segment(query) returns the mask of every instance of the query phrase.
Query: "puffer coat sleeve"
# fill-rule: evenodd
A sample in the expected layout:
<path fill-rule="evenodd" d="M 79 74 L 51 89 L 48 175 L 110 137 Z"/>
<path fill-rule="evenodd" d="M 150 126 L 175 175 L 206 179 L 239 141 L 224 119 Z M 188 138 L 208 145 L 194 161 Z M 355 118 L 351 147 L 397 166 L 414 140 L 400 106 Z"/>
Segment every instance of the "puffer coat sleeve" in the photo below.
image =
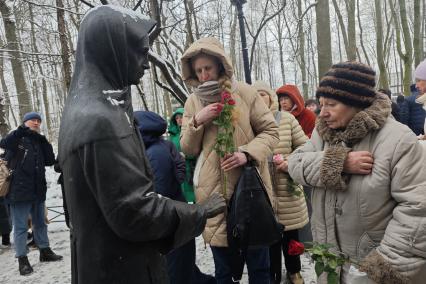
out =
<path fill-rule="evenodd" d="M 202 149 L 203 138 L 204 132 L 204 125 L 198 125 L 195 128 L 194 122 L 194 118 L 197 113 L 202 107 L 198 100 L 194 96 L 190 96 L 185 104 L 185 110 L 183 118 L 180 140 L 181 150 L 188 156 L 198 156 Z"/>
<path fill-rule="evenodd" d="M 324 186 L 320 178 L 321 177 L 320 170 L 322 162 L 324 155 L 324 151 L 314 142 L 318 142 L 321 144 L 321 139 L 318 133 L 315 128 L 311 138 L 303 146 L 296 149 L 288 158 L 288 168 L 290 176 L 297 182 L 305 186 L 320 187 Z"/>

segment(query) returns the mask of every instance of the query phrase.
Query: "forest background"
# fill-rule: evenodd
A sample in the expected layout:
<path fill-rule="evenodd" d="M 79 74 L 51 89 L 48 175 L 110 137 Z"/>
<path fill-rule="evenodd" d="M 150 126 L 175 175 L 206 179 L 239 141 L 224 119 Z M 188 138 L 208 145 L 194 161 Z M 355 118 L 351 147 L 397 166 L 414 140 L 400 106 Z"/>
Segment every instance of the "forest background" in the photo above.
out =
<path fill-rule="evenodd" d="M 61 116 L 73 70 L 79 25 L 85 13 L 93 6 L 110 3 L 133 9 L 137 12 L 155 19 L 159 24 L 155 31 L 157 38 L 153 43 L 150 55 L 151 68 L 133 91 L 134 110 L 145 109 L 157 112 L 167 119 L 174 109 L 182 105 L 191 91 L 183 82 L 180 75 L 180 58 L 186 48 L 197 39 L 208 36 L 217 37 L 223 44 L 234 65 L 237 80 L 245 80 L 238 15 L 235 3 L 243 3 L 244 22 L 248 51 L 251 80 L 265 80 L 274 90 L 285 83 L 296 84 L 306 98 L 313 98 L 319 80 L 332 64 L 340 61 L 357 60 L 372 66 L 378 74 L 378 87 L 390 89 L 394 94 L 410 95 L 410 84 L 414 83 L 413 72 L 415 67 L 425 56 L 426 0 L 316 0 L 189 0 L 0 0 L 0 135 L 3 136 L 19 124 L 24 113 L 34 110 L 40 112 L 43 118 L 43 132 L 53 139 L 57 138 Z"/>

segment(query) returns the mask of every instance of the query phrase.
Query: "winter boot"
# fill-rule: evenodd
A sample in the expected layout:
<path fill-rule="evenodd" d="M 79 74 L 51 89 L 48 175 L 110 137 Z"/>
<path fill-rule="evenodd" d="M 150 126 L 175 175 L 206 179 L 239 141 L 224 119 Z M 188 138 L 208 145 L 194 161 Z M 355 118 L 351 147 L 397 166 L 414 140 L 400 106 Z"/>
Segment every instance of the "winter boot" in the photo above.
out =
<path fill-rule="evenodd" d="M 46 262 L 57 261 L 62 260 L 63 257 L 54 253 L 51 249 L 50 247 L 46 247 L 48 248 L 44 248 L 40 249 L 40 259 L 39 257 L 40 262 Z"/>
<path fill-rule="evenodd" d="M 33 269 L 30 264 L 28 260 L 27 256 L 20 256 L 22 257 L 18 257 L 19 269 L 20 275 L 27 275 L 33 272 Z"/>
<path fill-rule="evenodd" d="M 2 237 L 2 244 L 3 246 L 7 246 L 7 247 L 11 245 L 10 240 L 10 235 L 8 234 L 3 234 Z"/>
<path fill-rule="evenodd" d="M 291 274 L 287 274 L 288 282 L 288 283 L 295 284 L 304 284 L 304 282 L 303 278 L 299 272 L 297 273 Z"/>

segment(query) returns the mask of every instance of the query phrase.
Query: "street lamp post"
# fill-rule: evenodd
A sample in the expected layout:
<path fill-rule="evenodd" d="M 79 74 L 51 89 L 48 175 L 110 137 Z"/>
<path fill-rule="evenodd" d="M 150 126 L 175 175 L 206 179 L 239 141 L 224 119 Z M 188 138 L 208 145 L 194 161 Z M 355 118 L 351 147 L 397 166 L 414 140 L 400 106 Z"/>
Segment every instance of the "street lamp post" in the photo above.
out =
<path fill-rule="evenodd" d="M 243 59 L 245 78 L 246 83 L 251 84 L 251 79 L 249 63 L 248 51 L 246 38 L 245 31 L 244 21 L 243 17 L 244 17 L 242 6 L 248 1 L 245 0 L 231 0 L 231 3 L 236 6 L 238 14 L 240 33 L 242 49 Z"/>

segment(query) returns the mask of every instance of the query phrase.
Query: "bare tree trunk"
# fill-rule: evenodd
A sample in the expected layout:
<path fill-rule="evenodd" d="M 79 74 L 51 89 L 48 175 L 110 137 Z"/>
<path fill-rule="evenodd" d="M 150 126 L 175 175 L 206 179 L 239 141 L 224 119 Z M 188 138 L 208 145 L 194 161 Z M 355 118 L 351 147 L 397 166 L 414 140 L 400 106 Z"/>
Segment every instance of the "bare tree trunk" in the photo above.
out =
<path fill-rule="evenodd" d="M 364 45 L 363 34 L 363 26 L 362 28 L 360 13 L 359 0 L 355 0 L 357 1 L 357 9 L 358 21 L 360 34 L 359 32 L 360 42 L 360 44 L 365 58 L 368 65 L 371 66 L 371 65 L 366 49 Z M 359 58 L 361 58 L 360 55 Z"/>
<path fill-rule="evenodd" d="M 328 70 L 332 64 L 331 41 L 329 8 L 328 0 L 318 0 L 318 4 L 316 6 L 316 20 L 317 34 L 318 56 L 318 74 L 320 79 Z"/>
<path fill-rule="evenodd" d="M 308 99 L 308 86 L 306 72 L 305 50 L 305 40 L 303 28 L 302 7 L 302 0 L 298 0 L 297 2 L 298 16 L 299 21 L 298 29 L 299 51 L 300 65 L 302 80 L 302 89 L 303 95 L 305 99 Z"/>
<path fill-rule="evenodd" d="M 421 32 L 422 19 L 421 16 L 422 12 L 421 8 L 421 4 L 420 0 L 414 0 L 414 18 L 413 37 L 414 59 L 414 63 L 416 67 L 422 60 L 423 58 L 423 50 L 421 42 L 422 42 L 423 38 Z"/>
<path fill-rule="evenodd" d="M 186 40 L 185 49 L 187 49 L 194 41 L 193 33 L 192 28 L 192 18 L 190 9 L 188 3 L 189 0 L 184 0 L 185 13 L 186 21 Z"/>
<path fill-rule="evenodd" d="M 195 34 L 196 39 L 200 39 L 200 35 L 198 23 L 194 6 L 194 4 L 193 0 L 187 0 L 188 7 L 191 14 L 194 22 Z"/>
<path fill-rule="evenodd" d="M 336 13 L 341 30 L 344 43 L 347 57 L 348 60 L 356 60 L 356 44 L 355 21 L 355 0 L 349 0 L 345 1 L 348 18 L 347 31 L 345 26 L 343 17 L 340 11 L 340 9 L 336 0 L 332 0 L 333 5 Z"/>
<path fill-rule="evenodd" d="M 281 79 L 281 83 L 282 85 L 286 83 L 285 69 L 284 65 L 284 47 L 283 40 L 284 42 L 283 34 L 282 19 L 283 15 L 285 18 L 284 12 L 278 15 L 276 23 L 277 33 L 274 33 L 276 40 L 277 40 L 279 49 L 278 48 L 280 63 Z"/>
<path fill-rule="evenodd" d="M 64 9 L 63 0 L 56 0 L 56 6 L 58 7 L 57 12 L 57 19 L 58 29 L 61 47 L 61 53 L 63 73 L 63 77 L 65 82 L 66 92 L 67 92 L 70 86 L 71 80 L 71 65 L 69 55 L 70 54 L 69 49 L 67 36 L 66 29 L 66 24 L 63 7 Z"/>
<path fill-rule="evenodd" d="M 2 16 L 5 30 L 6 34 L 7 44 L 7 48 L 11 57 L 12 70 L 16 89 L 19 106 L 19 113 L 21 118 L 26 112 L 31 111 L 32 107 L 32 102 L 30 94 L 27 86 L 23 65 L 21 59 L 21 55 L 19 45 L 17 38 L 17 32 L 15 22 L 12 16 L 11 11 L 7 5 L 5 0 L 0 0 L 0 12 Z"/>
<path fill-rule="evenodd" d="M 42 79 L 42 94 L 44 106 L 46 122 L 47 129 L 48 131 L 48 135 L 49 139 L 52 139 L 51 135 L 51 123 L 50 110 L 48 98 L 47 93 L 47 84 L 45 78 L 45 73 L 41 65 L 39 56 L 37 55 L 36 58 L 36 63 L 38 68 L 38 72 L 36 73 L 39 73 Z M 29 6 L 29 12 L 31 21 L 30 25 L 31 29 L 31 35 L 32 47 L 33 51 L 37 54 L 39 53 L 39 51 L 36 40 L 36 30 L 34 24 L 34 17 L 32 7 L 30 3 Z M 37 100 L 39 105 L 39 109 L 41 112 L 41 106 L 38 94 L 35 95 L 37 95 Z"/>
<path fill-rule="evenodd" d="M 236 35 L 237 21 L 238 21 L 236 8 L 234 8 L 233 15 L 233 19 L 231 24 L 230 39 L 230 55 L 232 64 L 234 67 L 235 70 L 236 64 Z"/>
<path fill-rule="evenodd" d="M 387 70 L 384 59 L 383 52 L 383 35 L 382 16 L 382 12 L 381 1 L 383 0 L 375 0 L 375 8 L 376 30 L 376 45 L 377 59 L 380 73 L 379 76 L 379 87 L 387 89 L 389 89 L 389 85 L 388 81 Z"/>
<path fill-rule="evenodd" d="M 406 11 L 405 0 L 398 0 L 399 4 L 399 8 L 401 24 L 404 41 L 405 54 L 402 50 L 401 41 L 401 31 L 396 12 L 396 10 L 392 1 L 393 0 L 389 0 L 390 5 L 392 12 L 394 15 L 394 20 L 395 30 L 397 38 L 397 50 L 399 55 L 401 59 L 404 63 L 403 80 L 403 85 L 404 95 L 409 96 L 410 94 L 411 77 L 412 67 L 412 44 L 410 32 L 408 24 L 407 13 Z"/>
<path fill-rule="evenodd" d="M 0 92 L 0 133 L 1 137 L 5 137 L 6 134 L 10 131 L 10 127 L 8 123 L 7 124 L 8 118 L 8 112 L 10 104 L 8 89 L 4 78 L 3 65 L 3 58 L 4 57 L 0 56 L 0 74 L 1 88 L 2 92 Z M 1 39 L 0 42 L 0 46 L 4 45 L 3 44 Z"/>
<path fill-rule="evenodd" d="M 348 50 L 348 60 L 356 60 L 357 49 L 356 44 L 356 27 L 355 29 L 356 24 L 355 20 L 356 4 L 355 0 L 347 0 L 345 2 L 347 10 L 348 18 L 348 45 L 349 43 Z"/>

